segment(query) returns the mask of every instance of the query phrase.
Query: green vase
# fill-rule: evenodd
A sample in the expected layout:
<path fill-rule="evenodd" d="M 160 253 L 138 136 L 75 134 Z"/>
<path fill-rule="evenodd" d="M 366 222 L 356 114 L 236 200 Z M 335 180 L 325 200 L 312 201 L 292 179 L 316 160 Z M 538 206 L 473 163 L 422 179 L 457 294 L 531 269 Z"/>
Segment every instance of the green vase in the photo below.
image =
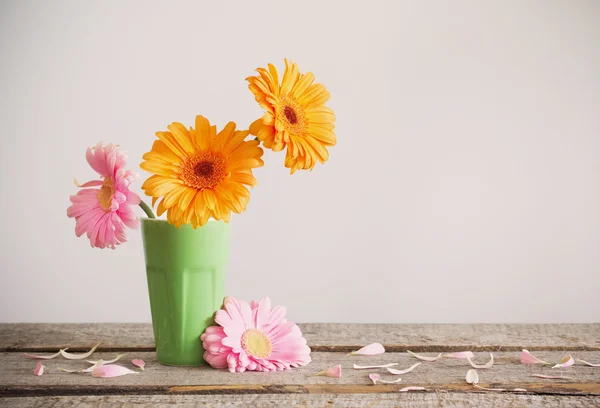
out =
<path fill-rule="evenodd" d="M 153 326 L 158 361 L 164 365 L 187 366 L 204 365 L 202 344 L 199 338 L 206 328 L 214 323 L 214 314 L 221 307 L 224 296 L 225 273 L 229 254 L 231 224 L 211 220 L 199 229 L 193 229 L 190 224 L 177 228 L 163 220 L 142 218 L 142 229 L 148 286 Z"/>

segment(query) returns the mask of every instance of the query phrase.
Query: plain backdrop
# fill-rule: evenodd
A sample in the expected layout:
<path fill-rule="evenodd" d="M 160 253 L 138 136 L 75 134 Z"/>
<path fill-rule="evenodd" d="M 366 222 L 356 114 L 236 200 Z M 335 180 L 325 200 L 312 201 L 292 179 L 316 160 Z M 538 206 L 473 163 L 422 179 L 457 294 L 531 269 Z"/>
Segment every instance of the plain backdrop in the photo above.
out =
<path fill-rule="evenodd" d="M 113 251 L 90 248 L 88 240 L 74 236 L 74 221 L 65 216 L 75 177 L 82 181 L 95 178 L 85 159 L 85 148 L 100 141 L 117 143 L 129 151 L 129 167 L 138 168 L 142 154 L 150 149 L 156 133 L 174 121 L 192 125 L 196 114 L 203 114 L 220 127 L 232 119 L 243 129 L 262 114 L 244 79 L 269 61 L 282 68 L 284 56 L 298 62 L 302 72 L 311 71 L 331 92 L 330 106 L 337 114 L 337 142 L 326 165 L 290 176 L 283 164 L 284 154 L 267 152 L 246 213 L 232 217 L 233 237 L 227 280 L 227 294 L 249 300 L 267 295 L 287 307 L 289 319 L 302 322 L 599 322 L 600 314 L 600 2 L 596 1 L 221 1 L 1 1 L 0 5 L 1 235 L 0 322 L 48 322 L 151 321 L 140 231 L 130 231 L 130 241 Z M 146 172 L 132 187 L 138 194 Z"/>

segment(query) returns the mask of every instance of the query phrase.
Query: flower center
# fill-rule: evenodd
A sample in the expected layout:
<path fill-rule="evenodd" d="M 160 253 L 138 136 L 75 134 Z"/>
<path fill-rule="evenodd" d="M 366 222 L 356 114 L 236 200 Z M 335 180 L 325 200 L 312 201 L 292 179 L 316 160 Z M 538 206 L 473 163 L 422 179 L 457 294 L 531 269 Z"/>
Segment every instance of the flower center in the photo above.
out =
<path fill-rule="evenodd" d="M 303 135 L 306 129 L 306 123 L 303 109 L 292 96 L 288 95 L 280 99 L 278 107 L 279 118 L 283 123 L 285 130 L 291 134 L 296 135 Z"/>
<path fill-rule="evenodd" d="M 246 352 L 254 357 L 263 358 L 268 358 L 272 351 L 272 347 L 271 343 L 265 334 L 255 329 L 249 329 L 244 332 L 241 339 L 242 347 Z"/>
<path fill-rule="evenodd" d="M 115 191 L 114 187 L 114 183 L 112 179 L 106 179 L 103 183 L 97 195 L 98 200 L 101 208 L 105 211 L 110 211 L 111 204 Z"/>
<path fill-rule="evenodd" d="M 290 106 L 285 106 L 284 110 L 284 114 L 287 119 L 291 124 L 295 124 L 298 122 L 296 113 L 295 112 Z"/>
<path fill-rule="evenodd" d="M 197 189 L 211 188 L 218 184 L 227 176 L 226 171 L 226 161 L 222 156 L 211 152 L 203 151 L 205 152 L 198 152 L 186 160 L 180 168 L 181 179 L 190 187 Z"/>

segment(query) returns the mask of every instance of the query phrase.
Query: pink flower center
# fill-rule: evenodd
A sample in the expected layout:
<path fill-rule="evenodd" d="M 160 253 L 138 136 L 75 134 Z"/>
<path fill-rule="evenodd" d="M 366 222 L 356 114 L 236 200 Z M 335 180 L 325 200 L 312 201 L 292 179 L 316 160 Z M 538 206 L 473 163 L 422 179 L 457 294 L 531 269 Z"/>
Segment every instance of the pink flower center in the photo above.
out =
<path fill-rule="evenodd" d="M 243 350 L 250 355 L 254 357 L 261 358 L 267 358 L 270 356 L 272 349 L 271 343 L 265 334 L 255 329 L 249 329 L 243 333 L 241 341 Z"/>
<path fill-rule="evenodd" d="M 112 179 L 106 179 L 103 183 L 97 196 L 99 201 L 100 206 L 105 212 L 110 210 L 112 200 L 115 192 L 114 183 Z"/>

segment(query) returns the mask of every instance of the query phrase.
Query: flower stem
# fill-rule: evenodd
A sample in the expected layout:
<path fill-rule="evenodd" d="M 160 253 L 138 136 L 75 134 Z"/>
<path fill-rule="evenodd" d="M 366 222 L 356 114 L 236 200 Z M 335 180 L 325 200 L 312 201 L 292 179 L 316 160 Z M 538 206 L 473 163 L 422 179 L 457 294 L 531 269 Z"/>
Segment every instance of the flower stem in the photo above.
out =
<path fill-rule="evenodd" d="M 150 219 L 154 219 L 156 218 L 151 208 L 142 200 L 141 199 L 139 205 L 146 214 Z"/>

